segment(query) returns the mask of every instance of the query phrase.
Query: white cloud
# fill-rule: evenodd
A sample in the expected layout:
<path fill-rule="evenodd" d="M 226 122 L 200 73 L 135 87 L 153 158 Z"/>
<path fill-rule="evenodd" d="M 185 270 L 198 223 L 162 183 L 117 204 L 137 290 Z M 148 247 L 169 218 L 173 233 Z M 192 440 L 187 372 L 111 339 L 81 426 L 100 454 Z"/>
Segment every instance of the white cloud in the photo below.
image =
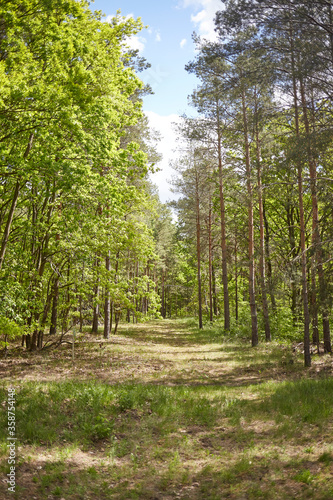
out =
<path fill-rule="evenodd" d="M 214 30 L 215 26 L 214 24 L 214 20 L 216 12 L 223 9 L 223 5 L 221 0 L 180 0 L 179 6 L 183 8 L 191 8 L 195 11 L 191 16 L 191 20 L 195 27 L 195 29 L 202 37 L 211 41 L 215 41 L 217 37 Z"/>
<path fill-rule="evenodd" d="M 178 157 L 178 153 L 174 151 L 177 145 L 177 135 L 172 127 L 172 123 L 179 123 L 181 119 L 179 115 L 174 114 L 163 116 L 151 111 L 146 111 L 145 113 L 149 120 L 150 126 L 156 130 L 161 134 L 161 139 L 157 146 L 157 150 L 163 157 L 157 166 L 162 170 L 151 175 L 152 182 L 158 186 L 159 190 L 160 200 L 165 203 L 167 200 L 175 198 L 175 196 L 170 190 L 170 186 L 167 181 L 171 179 L 175 174 L 175 171 L 171 167 L 170 162 Z"/>
<path fill-rule="evenodd" d="M 187 39 L 183 39 L 180 43 L 180 47 L 183 48 L 184 48 L 187 43 Z"/>
<path fill-rule="evenodd" d="M 161 42 L 161 36 L 159 32 L 156 33 L 155 41 L 160 42 Z"/>
<path fill-rule="evenodd" d="M 147 41 L 144 37 L 138 36 L 132 36 L 132 37 L 127 39 L 126 41 L 126 45 L 130 47 L 130 48 L 134 50 L 138 50 L 141 52 L 143 52 L 145 45 Z"/>
<path fill-rule="evenodd" d="M 195 23 L 195 24 L 199 24 L 203 22 L 206 18 L 207 14 L 206 10 L 202 10 L 196 15 L 191 15 L 191 21 Z"/>

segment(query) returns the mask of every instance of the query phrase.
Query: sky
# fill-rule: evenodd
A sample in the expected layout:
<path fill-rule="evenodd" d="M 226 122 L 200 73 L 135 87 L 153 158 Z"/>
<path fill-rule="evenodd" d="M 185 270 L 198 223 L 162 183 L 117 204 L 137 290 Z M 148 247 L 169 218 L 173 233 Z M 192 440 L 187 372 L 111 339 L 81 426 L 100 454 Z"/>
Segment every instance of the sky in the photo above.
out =
<path fill-rule="evenodd" d="M 122 15 L 141 19 L 143 23 L 147 27 L 129 41 L 129 46 L 140 50 L 140 55 L 146 58 L 152 66 L 138 76 L 152 87 L 154 94 L 144 98 L 143 109 L 149 119 L 151 126 L 162 134 L 157 148 L 163 157 L 162 161 L 157 165 L 161 171 L 151 175 L 151 179 L 158 187 L 160 198 L 163 203 L 176 197 L 170 191 L 170 186 L 167 181 L 175 174 L 169 164 L 176 156 L 176 136 L 171 123 L 179 121 L 181 115 L 185 113 L 191 116 L 195 115 L 195 110 L 188 106 L 188 97 L 199 83 L 195 76 L 186 72 L 185 65 L 195 58 L 195 47 L 191 37 L 194 31 L 201 36 L 209 40 L 215 39 L 214 20 L 215 12 L 222 8 L 221 0 L 164 0 L 160 2 L 153 0 L 96 0 L 89 5 L 92 10 L 101 10 L 106 18 L 114 16 L 119 9 Z"/>

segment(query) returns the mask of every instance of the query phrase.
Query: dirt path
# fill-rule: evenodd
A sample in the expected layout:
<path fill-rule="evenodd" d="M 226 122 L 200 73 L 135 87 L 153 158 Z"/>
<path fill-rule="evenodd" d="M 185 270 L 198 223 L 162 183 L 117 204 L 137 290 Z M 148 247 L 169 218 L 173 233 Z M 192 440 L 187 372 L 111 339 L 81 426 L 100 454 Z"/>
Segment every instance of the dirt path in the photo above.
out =
<path fill-rule="evenodd" d="M 18 444 L 16 499 L 124 499 L 166 499 L 177 498 L 193 500 L 272 498 L 279 499 L 302 498 L 333 499 L 332 393 L 332 357 L 314 357 L 312 370 L 304 371 L 302 356 L 288 347 L 264 344 L 253 350 L 248 342 L 223 339 L 218 329 L 209 329 L 199 332 L 191 322 L 166 320 L 142 325 L 122 325 L 118 335 L 106 340 L 82 333 L 75 346 L 75 362 L 72 361 L 72 348 L 69 343 L 56 350 L 48 349 L 36 354 L 26 353 L 19 347 L 0 362 L 0 374 L 4 387 L 2 408 L 6 410 L 6 388 L 11 384 L 17 389 L 17 422 Z M 8 453 L 5 434 L 2 443 L 2 468 L 4 479 L 0 488 L 0 497 L 7 498 L 5 478 L 8 467 Z M 1 425 L 6 429 L 6 411 L 2 415 Z"/>

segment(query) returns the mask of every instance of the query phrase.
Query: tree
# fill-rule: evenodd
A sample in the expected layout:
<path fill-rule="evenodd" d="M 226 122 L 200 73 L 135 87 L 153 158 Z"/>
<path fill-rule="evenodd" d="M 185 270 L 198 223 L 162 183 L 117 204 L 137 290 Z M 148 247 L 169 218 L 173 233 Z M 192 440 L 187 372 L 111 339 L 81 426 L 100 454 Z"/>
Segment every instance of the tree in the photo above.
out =
<path fill-rule="evenodd" d="M 92 13 L 85 2 L 57 0 L 51 3 L 45 0 L 12 0 L 0 9 L 0 79 L 3 90 L 0 103 L 1 136 L 0 141 L 0 172 L 3 201 L 0 207 L 0 221 L 1 239 L 0 258 L 1 278 L 9 279 L 7 291 L 16 300 L 15 283 L 19 284 L 22 300 L 17 302 L 15 316 L 27 327 L 26 343 L 30 349 L 42 348 L 44 328 L 49 321 L 52 333 L 60 323 L 63 333 L 79 319 L 81 328 L 92 289 L 96 289 L 89 308 L 96 307 L 106 296 L 117 297 L 118 278 L 111 266 L 112 257 L 117 255 L 116 245 L 118 233 L 131 234 L 134 224 L 128 213 L 141 214 L 146 197 L 142 181 L 149 169 L 147 155 L 129 132 L 142 117 L 140 96 L 144 87 L 129 63 L 134 54 L 126 54 L 126 39 L 142 28 L 141 22 L 122 18 L 119 14 L 109 23 L 101 22 L 100 13 Z M 152 256 L 152 239 L 147 235 L 149 243 L 132 239 L 135 245 L 144 245 Z M 96 263 L 104 258 L 110 259 L 110 268 L 102 272 L 102 266 Z M 95 308 L 95 330 L 98 316 Z M 110 316 L 105 323 L 111 324 Z"/>

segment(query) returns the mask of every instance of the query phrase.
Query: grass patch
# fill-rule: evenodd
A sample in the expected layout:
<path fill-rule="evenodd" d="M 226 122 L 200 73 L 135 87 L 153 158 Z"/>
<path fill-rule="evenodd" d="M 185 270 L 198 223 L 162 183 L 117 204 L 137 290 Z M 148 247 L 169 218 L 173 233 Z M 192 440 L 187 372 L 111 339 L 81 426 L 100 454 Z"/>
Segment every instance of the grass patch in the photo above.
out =
<path fill-rule="evenodd" d="M 219 325 L 206 325 L 202 331 L 198 330 L 195 321 L 186 319 L 179 321 L 164 321 L 120 327 L 119 334 L 108 341 L 101 341 L 87 334 L 76 349 L 76 363 L 72 364 L 70 348 L 35 355 L 23 353 L 15 359 L 10 353 L 6 361 L 10 375 L 5 375 L 0 393 L 4 410 L 8 384 L 16 386 L 17 474 L 17 497 L 21 500 L 57 498 L 73 500 L 94 498 L 124 500 L 135 499 L 180 498 L 190 500 L 204 500 L 268 498 L 272 499 L 307 498 L 325 500 L 333 497 L 331 433 L 333 417 L 333 380 L 328 375 L 332 360 L 328 357 L 320 358 L 311 370 L 304 371 L 302 357 L 286 346 L 264 343 L 254 349 L 243 339 L 234 335 L 228 339 Z M 6 438 L 5 434 L 0 437 L 0 467 L 4 478 L 8 471 Z M 1 411 L 0 426 L 6 430 L 6 411 Z M 0 486 L 0 497 L 6 498 L 3 482 Z"/>
<path fill-rule="evenodd" d="M 220 394 L 213 388 L 149 386 L 141 384 L 128 384 L 111 387 L 97 382 L 88 383 L 70 382 L 36 383 L 31 382 L 22 386 L 16 397 L 16 407 L 17 437 L 22 443 L 51 446 L 59 442 L 75 443 L 81 446 L 96 443 L 101 440 L 111 440 L 119 428 L 119 422 L 126 420 L 126 426 L 130 420 L 132 425 L 144 420 L 146 428 L 150 428 L 162 435 L 168 432 L 176 431 L 180 426 L 194 425 L 210 428 L 214 426 L 226 397 Z M 6 413 L 3 416 L 1 424 L 5 427 Z M 5 441 L 1 445 L 5 450 Z"/>

